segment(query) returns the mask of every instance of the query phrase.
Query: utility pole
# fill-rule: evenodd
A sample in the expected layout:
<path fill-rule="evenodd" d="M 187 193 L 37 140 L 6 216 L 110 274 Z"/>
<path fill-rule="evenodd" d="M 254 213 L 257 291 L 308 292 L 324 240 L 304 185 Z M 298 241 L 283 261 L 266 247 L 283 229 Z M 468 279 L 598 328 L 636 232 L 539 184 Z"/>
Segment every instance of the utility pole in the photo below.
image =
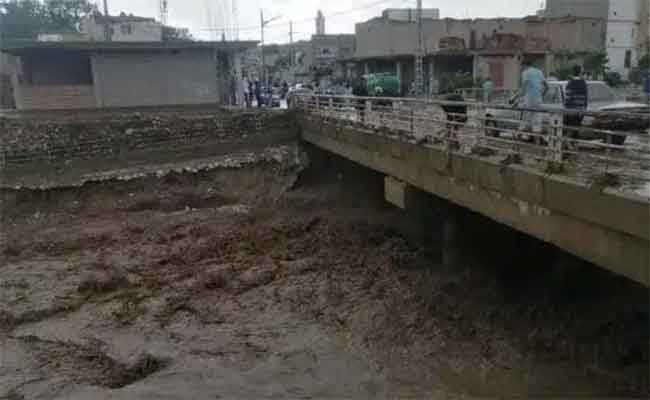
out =
<path fill-rule="evenodd" d="M 239 30 L 238 11 L 238 7 L 237 0 L 232 0 L 232 10 L 233 18 L 234 40 L 237 41 L 239 40 Z"/>
<path fill-rule="evenodd" d="M 422 17 L 422 0 L 417 0 L 417 21 L 418 41 L 418 45 L 417 52 L 415 58 L 415 91 L 416 97 L 422 97 L 424 93 L 423 59 L 425 50 L 424 49 L 423 24 Z"/>
<path fill-rule="evenodd" d="M 293 24 L 291 20 L 290 23 L 290 33 L 289 31 L 290 44 L 289 51 L 291 59 L 290 62 L 290 67 L 293 68 L 294 66 L 294 58 L 293 39 L 293 33 L 294 35 L 293 28 Z"/>
<path fill-rule="evenodd" d="M 105 21 L 104 31 L 105 35 L 105 40 L 109 42 L 112 41 L 112 34 L 111 30 L 112 28 L 109 16 L 108 0 L 103 0 L 104 15 Z"/>
<path fill-rule="evenodd" d="M 264 31 L 265 23 L 262 9 L 260 9 L 260 15 L 261 37 L 261 43 L 260 47 L 261 57 L 261 68 L 260 79 L 263 83 L 262 84 L 266 85 L 266 68 L 265 64 L 264 43 Z"/>
<path fill-rule="evenodd" d="M 264 10 L 260 9 L 260 17 L 261 39 L 261 61 L 262 63 L 261 68 L 261 72 L 260 76 L 264 83 L 267 84 L 266 69 L 265 61 L 264 44 L 264 30 L 265 26 L 274 21 L 282 17 L 281 16 L 277 16 L 267 20 L 264 19 L 263 11 Z"/>

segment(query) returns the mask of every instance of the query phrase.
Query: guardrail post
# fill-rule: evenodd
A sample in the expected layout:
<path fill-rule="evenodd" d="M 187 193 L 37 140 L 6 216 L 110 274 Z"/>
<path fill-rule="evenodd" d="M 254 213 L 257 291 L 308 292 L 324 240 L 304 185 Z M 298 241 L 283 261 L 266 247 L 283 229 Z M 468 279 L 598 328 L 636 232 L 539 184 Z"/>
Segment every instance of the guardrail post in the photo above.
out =
<path fill-rule="evenodd" d="M 334 118 L 334 99 L 331 97 L 329 97 L 328 100 L 329 116 L 330 118 Z"/>
<path fill-rule="evenodd" d="M 552 135 L 549 141 L 549 149 L 551 153 L 551 157 L 550 160 L 553 165 L 558 166 L 562 165 L 563 159 L 563 146 L 564 142 L 563 135 L 564 137 L 563 122 L 563 114 L 554 114 L 552 121 Z"/>
<path fill-rule="evenodd" d="M 480 102 L 478 106 L 477 113 L 477 129 L 479 129 L 479 138 L 483 139 L 487 136 L 486 127 L 486 119 L 487 111 L 486 113 L 487 108 L 483 102 Z"/>
<path fill-rule="evenodd" d="M 315 99 L 316 101 L 315 106 L 316 110 L 316 114 L 319 115 L 320 115 L 320 97 L 318 96 L 317 95 Z"/>
<path fill-rule="evenodd" d="M 364 124 L 371 120 L 370 115 L 372 111 L 372 103 L 370 100 L 366 100 L 365 103 L 365 114 L 363 119 L 361 122 Z"/>

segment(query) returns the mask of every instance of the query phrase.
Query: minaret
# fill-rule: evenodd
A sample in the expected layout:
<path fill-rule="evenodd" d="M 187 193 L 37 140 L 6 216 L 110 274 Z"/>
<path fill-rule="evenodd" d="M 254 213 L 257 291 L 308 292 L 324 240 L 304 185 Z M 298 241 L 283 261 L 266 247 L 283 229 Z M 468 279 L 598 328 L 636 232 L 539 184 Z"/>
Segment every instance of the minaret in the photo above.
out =
<path fill-rule="evenodd" d="M 325 33 L 325 18 L 322 12 L 319 10 L 317 14 L 316 21 L 316 35 L 324 35 Z"/>

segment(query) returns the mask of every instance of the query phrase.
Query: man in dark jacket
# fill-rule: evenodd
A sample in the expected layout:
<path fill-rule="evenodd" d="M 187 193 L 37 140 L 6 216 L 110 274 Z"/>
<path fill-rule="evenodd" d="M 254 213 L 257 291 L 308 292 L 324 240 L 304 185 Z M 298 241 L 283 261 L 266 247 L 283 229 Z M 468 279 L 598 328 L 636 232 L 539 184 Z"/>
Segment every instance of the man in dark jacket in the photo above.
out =
<path fill-rule="evenodd" d="M 467 106 L 464 98 L 462 95 L 453 93 L 445 96 L 444 99 L 447 102 L 453 102 L 451 103 L 444 103 L 440 106 L 446 114 L 447 122 L 448 139 L 452 147 L 457 147 L 459 143 L 457 133 L 464 125 L 468 121 L 467 112 Z"/>
<path fill-rule="evenodd" d="M 262 90 L 260 81 L 256 78 L 254 85 L 254 95 L 257 102 L 257 107 L 260 108 L 262 107 L 262 95 L 261 90 Z"/>
<path fill-rule="evenodd" d="M 585 116 L 578 111 L 586 111 L 588 106 L 588 88 L 587 83 L 582 76 L 582 70 L 580 66 L 575 66 L 573 71 L 574 75 L 569 81 L 565 89 L 564 107 L 571 113 L 565 114 L 564 121 L 564 125 L 567 127 L 566 132 L 566 136 L 573 139 L 577 139 L 579 134 L 578 130 L 582 123 Z"/>
<path fill-rule="evenodd" d="M 354 96 L 363 97 L 368 97 L 369 94 L 365 78 L 357 79 L 353 86 L 352 93 Z M 365 99 L 360 99 L 356 101 L 356 105 L 358 116 L 358 122 L 364 123 L 365 119 Z"/>

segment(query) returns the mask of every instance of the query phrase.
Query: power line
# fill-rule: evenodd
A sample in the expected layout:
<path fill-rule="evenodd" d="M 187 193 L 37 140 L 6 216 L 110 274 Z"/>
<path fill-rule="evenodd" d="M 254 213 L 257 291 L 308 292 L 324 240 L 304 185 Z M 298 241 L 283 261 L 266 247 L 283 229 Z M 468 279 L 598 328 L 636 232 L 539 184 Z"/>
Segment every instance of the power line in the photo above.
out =
<path fill-rule="evenodd" d="M 368 9 L 374 7 L 383 3 L 393 2 L 396 0 L 379 0 L 365 5 L 330 14 L 325 16 L 327 18 L 334 18 L 346 15 L 354 12 L 363 10 Z M 300 24 L 309 23 L 313 22 L 314 18 L 303 18 L 305 19 L 293 20 L 294 25 Z M 246 27 L 240 27 L 238 31 L 255 31 L 259 30 L 259 26 L 250 26 Z M 270 28 L 289 27 L 289 23 L 282 23 L 278 24 L 270 24 L 266 27 Z M 222 31 L 226 31 L 228 28 L 209 28 L 211 29 L 202 28 L 203 31 L 209 30 Z"/>

